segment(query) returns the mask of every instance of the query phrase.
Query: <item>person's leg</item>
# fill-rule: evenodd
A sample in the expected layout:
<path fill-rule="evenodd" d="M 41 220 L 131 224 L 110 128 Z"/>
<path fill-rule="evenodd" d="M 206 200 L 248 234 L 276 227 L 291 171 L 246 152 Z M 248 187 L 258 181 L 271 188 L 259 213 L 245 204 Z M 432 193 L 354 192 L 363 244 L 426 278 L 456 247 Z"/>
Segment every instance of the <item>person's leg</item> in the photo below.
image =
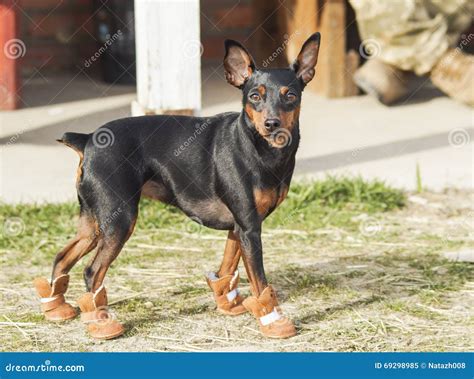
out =
<path fill-rule="evenodd" d="M 443 15 L 447 23 L 447 30 L 446 34 L 449 47 L 431 69 L 430 76 L 432 83 L 439 89 L 452 98 L 470 105 L 474 107 L 474 56 L 464 53 L 467 46 L 474 41 L 474 34 L 466 35 L 462 34 L 469 26 L 471 21 L 471 17 L 474 12 L 474 2 L 465 0 L 458 1 L 454 0 L 431 0 L 430 6 Z"/>
<path fill-rule="evenodd" d="M 460 35 L 468 28 L 471 23 L 472 16 L 474 13 L 474 2 L 466 0 L 431 0 L 429 4 L 430 13 L 441 13 L 446 21 L 447 25 L 447 31 L 448 47 L 455 47 L 460 38 Z"/>
<path fill-rule="evenodd" d="M 355 11 L 359 31 L 362 41 L 362 45 L 373 45 L 374 53 L 372 57 L 401 70 L 412 71 L 419 75 L 429 72 L 434 65 L 448 48 L 448 40 L 447 35 L 448 25 L 446 19 L 442 13 L 432 14 L 434 6 L 428 9 L 425 2 L 414 0 L 375 1 L 371 0 L 349 0 Z"/>
<path fill-rule="evenodd" d="M 438 69 L 433 81 L 436 86 L 451 96 L 468 103 L 471 101 L 469 85 L 466 81 L 467 74 L 457 75 L 459 70 L 468 71 L 469 62 L 463 54 L 454 54 L 450 48 L 457 40 L 461 32 L 468 27 L 473 6 L 468 0 L 435 0 L 422 2 L 415 0 L 397 0 L 389 2 L 379 2 L 371 0 L 349 0 L 356 13 L 360 35 L 362 39 L 361 54 L 369 53 L 369 61 L 357 71 L 354 77 L 355 82 L 364 90 L 386 104 L 393 103 L 408 93 L 407 71 L 412 71 L 419 75 L 428 74 L 449 55 L 454 64 L 442 64 L 443 68 L 450 67 L 453 72 L 440 74 Z M 446 77 L 458 78 L 447 83 Z"/>

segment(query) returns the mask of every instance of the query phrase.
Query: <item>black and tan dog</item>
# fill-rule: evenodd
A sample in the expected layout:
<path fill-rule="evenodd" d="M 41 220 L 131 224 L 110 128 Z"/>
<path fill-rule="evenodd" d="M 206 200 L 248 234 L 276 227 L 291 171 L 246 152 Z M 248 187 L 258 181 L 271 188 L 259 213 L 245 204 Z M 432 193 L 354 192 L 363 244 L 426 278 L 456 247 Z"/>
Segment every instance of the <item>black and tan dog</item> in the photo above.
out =
<path fill-rule="evenodd" d="M 256 317 L 262 333 L 267 337 L 284 338 L 296 335 L 293 323 L 281 314 L 274 289 L 267 283 L 263 263 L 261 233 L 263 220 L 286 198 L 293 172 L 299 140 L 299 116 L 302 93 L 305 86 L 314 76 L 320 42 L 320 33 L 314 33 L 304 44 L 297 58 L 289 69 L 258 69 L 246 49 L 235 41 L 226 40 L 224 65 L 227 82 L 242 90 L 243 110 L 239 113 L 226 113 L 207 118 L 179 116 L 148 116 L 120 119 L 106 124 L 92 134 L 66 133 L 59 141 L 77 151 L 80 156 L 77 183 L 78 198 L 80 203 L 80 220 L 77 234 L 55 258 L 51 282 L 36 278 L 35 284 L 46 318 L 50 320 L 65 320 L 76 316 L 76 310 L 63 298 L 69 282 L 68 271 L 85 255 L 97 247 L 97 251 L 83 272 L 87 291 L 78 301 L 85 322 L 92 337 L 108 339 L 121 335 L 125 329 L 116 319 L 109 319 L 106 294 L 103 283 L 106 272 L 132 233 L 137 217 L 140 198 L 146 196 L 175 206 L 207 227 L 229 231 L 223 259 L 219 270 L 206 278 L 216 298 L 218 310 L 226 314 L 235 315 L 249 311 Z M 238 293 L 238 264 L 242 256 L 253 295 L 244 300 Z M 101 140 L 101 132 L 114 140 L 105 147 Z"/>

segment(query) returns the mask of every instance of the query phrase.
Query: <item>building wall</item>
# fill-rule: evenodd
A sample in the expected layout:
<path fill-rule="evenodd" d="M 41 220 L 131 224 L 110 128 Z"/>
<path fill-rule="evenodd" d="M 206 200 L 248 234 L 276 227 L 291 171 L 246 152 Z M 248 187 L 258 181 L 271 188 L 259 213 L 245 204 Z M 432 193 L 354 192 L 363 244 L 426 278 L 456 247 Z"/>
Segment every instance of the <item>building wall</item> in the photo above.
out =
<path fill-rule="evenodd" d="M 26 44 L 27 52 L 23 60 L 22 72 L 25 76 L 34 74 L 38 69 L 42 75 L 65 71 L 76 71 L 87 58 L 94 54 L 100 44 L 95 41 L 94 6 L 93 0 L 21 0 L 20 23 L 20 37 Z M 252 36 L 256 23 L 252 6 L 252 0 L 201 0 L 201 38 L 204 49 L 202 58 L 204 64 L 221 62 L 223 53 L 223 42 L 226 37 L 244 41 L 248 36 Z M 252 41 L 246 43 L 251 45 Z"/>
<path fill-rule="evenodd" d="M 252 0 L 244 0 L 237 2 L 234 0 L 201 0 L 201 39 L 203 46 L 203 62 L 212 63 L 221 62 L 224 50 L 223 43 L 225 39 L 234 39 L 243 42 L 248 38 L 252 39 L 252 34 L 256 25 L 256 21 L 255 12 L 252 6 Z M 247 45 L 252 43 L 252 41 L 246 41 Z"/>
<path fill-rule="evenodd" d="M 93 21 L 91 17 L 93 7 L 92 0 L 22 0 L 19 15 L 20 23 L 20 37 L 26 45 L 26 54 L 22 62 L 22 70 L 24 75 L 32 75 L 37 69 L 41 74 L 74 69 L 84 57 L 90 56 L 96 48 L 96 44 L 91 35 L 94 31 Z"/>

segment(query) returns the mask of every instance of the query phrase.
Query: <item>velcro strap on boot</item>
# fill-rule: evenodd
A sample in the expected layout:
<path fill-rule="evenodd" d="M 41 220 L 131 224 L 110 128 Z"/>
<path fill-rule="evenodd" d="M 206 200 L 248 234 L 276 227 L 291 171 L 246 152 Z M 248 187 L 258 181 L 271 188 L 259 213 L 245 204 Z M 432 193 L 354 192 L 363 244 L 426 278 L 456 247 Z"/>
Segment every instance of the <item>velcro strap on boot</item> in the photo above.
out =
<path fill-rule="evenodd" d="M 41 306 L 42 311 L 44 312 L 52 310 L 56 308 L 65 303 L 65 299 L 63 294 L 62 294 L 52 297 L 44 298 L 40 298 Z"/>
<path fill-rule="evenodd" d="M 272 323 L 281 319 L 282 317 L 276 308 L 274 308 L 272 312 L 260 317 L 259 319 L 261 324 L 264 326 L 268 325 Z"/>
<path fill-rule="evenodd" d="M 215 299 L 218 306 L 222 306 L 232 302 L 237 298 L 239 294 L 239 291 L 236 287 L 234 290 L 230 291 L 226 294 L 220 296 L 216 296 L 215 294 Z"/>
<path fill-rule="evenodd" d="M 238 296 L 239 292 L 240 291 L 236 288 L 226 294 L 226 297 L 229 302 L 231 302 Z"/>
<path fill-rule="evenodd" d="M 208 273 L 206 278 L 209 285 L 214 292 L 214 295 L 217 305 L 221 307 L 233 302 L 237 299 L 239 295 L 239 291 L 237 287 L 239 278 L 239 274 L 238 270 L 236 270 L 230 280 L 228 279 L 230 275 L 226 275 L 226 276 L 222 278 L 218 278 L 216 274 L 213 272 Z M 224 284 L 226 288 L 222 288 L 222 284 Z M 221 292 L 221 295 L 217 294 Z M 216 288 L 220 288 L 219 290 Z"/>

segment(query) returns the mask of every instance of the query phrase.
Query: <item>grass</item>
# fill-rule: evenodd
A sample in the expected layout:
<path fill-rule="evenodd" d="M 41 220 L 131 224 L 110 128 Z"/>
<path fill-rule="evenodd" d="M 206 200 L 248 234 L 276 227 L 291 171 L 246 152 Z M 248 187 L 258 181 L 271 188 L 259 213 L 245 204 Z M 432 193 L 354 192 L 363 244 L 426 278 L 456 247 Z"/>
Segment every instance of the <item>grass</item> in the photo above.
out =
<path fill-rule="evenodd" d="M 472 265 L 446 261 L 438 253 L 472 246 L 472 236 L 464 224 L 472 209 L 460 207 L 472 194 L 460 192 L 441 194 L 421 193 L 427 200 L 427 206 L 408 203 L 406 194 L 379 181 L 330 177 L 323 181 L 293 184 L 287 200 L 265 221 L 263 236 L 265 265 L 268 279 L 277 288 L 283 309 L 296 323 L 299 336 L 287 341 L 266 340 L 258 335 L 255 322 L 249 314 L 234 319 L 219 315 L 203 278 L 204 273 L 217 267 L 220 262 L 226 233 L 205 228 L 189 220 L 175 209 L 152 201 L 142 200 L 136 231 L 110 269 L 106 279 L 111 307 L 128 331 L 123 338 L 105 343 L 89 341 L 79 320 L 53 326 L 42 319 L 31 283 L 32 277 L 49 275 L 55 254 L 75 232 L 78 210 L 76 203 L 36 205 L 0 205 L 0 263 L 5 267 L 0 294 L 0 338 L 5 342 L 0 349 L 34 351 L 157 351 L 244 350 L 311 351 L 317 350 L 352 351 L 463 350 L 472 346 L 472 338 L 466 331 L 474 325 L 466 297 L 474 290 Z M 73 301 L 83 293 L 82 272 L 84 265 L 82 261 L 72 271 L 68 300 Z M 241 291 L 248 295 L 248 282 L 241 268 Z M 63 334 L 71 336 L 65 342 Z"/>
<path fill-rule="evenodd" d="M 420 167 L 418 163 L 416 165 L 416 183 L 417 193 L 422 193 L 423 191 L 422 179 Z"/>

